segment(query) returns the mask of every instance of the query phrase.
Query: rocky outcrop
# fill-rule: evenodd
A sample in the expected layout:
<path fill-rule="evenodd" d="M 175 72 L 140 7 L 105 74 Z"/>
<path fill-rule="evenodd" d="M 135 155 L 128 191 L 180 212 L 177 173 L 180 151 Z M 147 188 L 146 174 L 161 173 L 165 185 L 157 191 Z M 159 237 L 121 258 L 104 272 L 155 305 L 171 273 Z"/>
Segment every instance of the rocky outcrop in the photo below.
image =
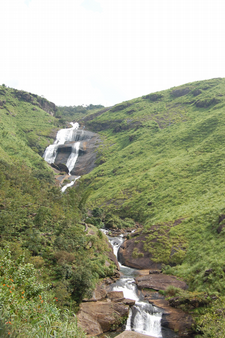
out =
<path fill-rule="evenodd" d="M 190 87 L 185 87 L 187 88 L 182 88 L 173 90 L 171 93 L 172 96 L 176 98 L 183 96 L 187 94 L 191 91 L 189 88 Z"/>
<path fill-rule="evenodd" d="M 209 106 L 218 104 L 220 101 L 219 99 L 215 98 L 207 98 L 205 99 L 199 100 L 195 103 L 196 107 L 201 108 L 208 108 Z"/>
<path fill-rule="evenodd" d="M 153 289 L 157 291 L 160 290 L 166 290 L 169 286 L 173 286 L 184 290 L 187 289 L 187 285 L 185 282 L 178 279 L 174 276 L 167 275 L 163 274 L 157 274 L 159 273 L 155 274 L 150 274 L 145 276 L 141 276 L 136 278 L 136 281 L 138 288 L 143 289 L 147 288 L 149 289 Z"/>
<path fill-rule="evenodd" d="M 88 132 L 88 134 L 89 138 L 81 142 L 80 146 L 79 155 L 78 159 L 77 160 L 75 168 L 70 172 L 74 175 L 76 175 L 80 176 L 88 173 L 93 170 L 96 165 L 95 163 L 96 159 L 97 152 L 96 151 L 97 148 L 101 142 L 101 141 L 100 137 L 96 134 L 91 132 Z"/>
<path fill-rule="evenodd" d="M 58 163 L 58 165 L 57 165 L 53 163 L 52 162 L 51 167 L 52 167 L 57 170 L 61 172 L 65 172 L 67 175 L 69 172 L 69 171 L 66 165 L 62 163 Z"/>
<path fill-rule="evenodd" d="M 156 292 L 145 290 L 144 295 L 146 300 L 147 300 L 154 305 L 163 309 L 162 322 L 161 320 L 162 329 L 162 333 L 166 330 L 170 329 L 174 331 L 178 333 L 179 337 L 185 337 L 187 338 L 192 336 L 193 332 L 194 321 L 190 315 L 179 309 L 176 309 L 170 306 L 169 301 L 165 300 L 164 296 L 160 295 Z M 163 333 L 163 337 L 169 337 L 168 330 L 165 336 Z M 174 335 L 171 331 L 171 337 L 173 336 L 174 338 Z"/>
<path fill-rule="evenodd" d="M 71 172 L 72 175 L 79 176 L 89 173 L 95 167 L 96 155 L 96 150 L 98 146 L 101 141 L 99 136 L 95 133 L 89 131 L 79 130 L 74 134 L 74 140 L 58 146 L 56 159 L 54 163 L 56 166 L 60 166 L 62 164 L 66 165 L 68 159 L 72 151 L 76 151 L 73 148 L 74 144 L 79 141 L 80 143 L 79 151 L 79 155 L 77 159 L 76 164 L 74 168 Z"/>
<path fill-rule="evenodd" d="M 122 324 L 128 315 L 129 309 L 129 305 L 127 305 L 123 302 L 124 298 L 118 302 L 118 300 L 114 301 L 108 298 L 103 301 L 89 302 L 83 302 L 80 307 L 77 317 L 78 321 L 78 325 L 86 332 L 88 336 L 95 336 L 108 331 L 114 330 Z"/>
<path fill-rule="evenodd" d="M 161 265 L 160 263 L 156 263 L 151 260 L 151 255 L 150 253 L 145 251 L 144 249 L 145 235 L 141 235 L 137 237 L 135 237 L 125 241 L 121 246 L 118 253 L 119 260 L 122 264 L 133 268 L 140 269 L 161 269 Z"/>
<path fill-rule="evenodd" d="M 52 115 L 57 111 L 57 108 L 55 104 L 47 100 L 43 97 L 38 96 L 38 95 L 19 90 L 14 89 L 13 94 L 15 95 L 13 96 L 17 98 L 20 100 L 31 103 L 38 106 L 49 114 Z"/>

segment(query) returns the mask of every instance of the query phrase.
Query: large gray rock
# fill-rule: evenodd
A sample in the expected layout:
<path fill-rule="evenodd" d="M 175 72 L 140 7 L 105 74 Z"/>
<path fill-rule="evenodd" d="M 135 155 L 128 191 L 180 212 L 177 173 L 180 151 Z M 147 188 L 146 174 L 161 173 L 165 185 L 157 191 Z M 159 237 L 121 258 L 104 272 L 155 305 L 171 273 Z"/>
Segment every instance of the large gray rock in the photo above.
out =
<path fill-rule="evenodd" d="M 142 235 L 135 237 L 125 241 L 121 246 L 118 253 L 118 257 L 121 264 L 134 268 L 139 269 L 161 269 L 161 265 L 160 263 L 156 263 L 151 260 L 151 254 L 148 252 L 144 250 L 144 243 L 146 239 L 146 235 Z M 140 255 L 137 257 L 133 254 L 135 249 L 137 250 Z"/>
<path fill-rule="evenodd" d="M 70 155 L 73 150 L 73 146 L 75 142 L 80 142 L 79 155 L 74 168 L 71 172 L 72 175 L 80 176 L 89 173 L 95 167 L 96 155 L 96 150 L 98 146 L 101 141 L 99 136 L 95 133 L 89 131 L 79 130 L 74 132 L 73 140 L 64 144 L 59 146 L 57 150 L 57 155 L 55 161 L 55 165 L 66 164 L 68 159 Z"/>
<path fill-rule="evenodd" d="M 174 276 L 162 274 L 150 274 L 150 275 L 138 277 L 137 276 L 136 281 L 138 288 L 143 289 L 147 288 L 148 289 L 153 289 L 157 291 L 160 290 L 165 290 L 171 285 L 175 287 L 183 289 L 187 289 L 187 285 L 185 282 L 178 279 Z"/>
<path fill-rule="evenodd" d="M 109 301 L 85 302 L 80 305 L 80 310 L 77 315 L 78 321 L 78 325 L 89 335 L 97 335 L 109 331 L 114 327 L 114 328 L 121 325 L 121 319 L 128 316 L 129 306 L 121 302 L 113 302 Z"/>
<path fill-rule="evenodd" d="M 99 145 L 100 141 L 101 142 L 100 138 L 97 134 L 90 132 L 86 132 L 88 137 L 88 138 L 82 141 L 80 145 L 79 155 L 76 164 L 74 168 L 71 172 L 71 174 L 79 176 L 81 176 L 88 173 L 92 170 L 93 170 L 96 165 L 95 163 L 96 159 L 96 154 L 97 156 L 96 150 Z"/>

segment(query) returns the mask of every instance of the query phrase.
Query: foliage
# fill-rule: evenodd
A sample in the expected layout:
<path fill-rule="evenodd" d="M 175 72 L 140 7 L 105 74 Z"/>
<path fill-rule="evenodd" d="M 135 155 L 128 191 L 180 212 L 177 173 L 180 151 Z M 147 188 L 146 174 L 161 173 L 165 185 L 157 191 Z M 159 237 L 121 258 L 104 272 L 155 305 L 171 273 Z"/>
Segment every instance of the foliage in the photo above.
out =
<path fill-rule="evenodd" d="M 225 214 L 224 193 L 225 186 L 224 180 L 225 154 L 224 150 L 225 134 L 225 95 L 225 79 L 212 79 L 188 84 L 128 101 L 115 106 L 101 114 L 90 116 L 84 119 L 86 127 L 101 134 L 103 142 L 99 147 L 98 166 L 90 173 L 81 179 L 80 184 L 84 189 L 93 188 L 93 193 L 86 204 L 90 209 L 101 208 L 106 216 L 106 224 L 118 227 L 124 226 L 118 220 L 128 217 L 143 225 L 143 234 L 146 234 L 145 249 L 151 253 L 153 261 L 166 264 L 164 272 L 185 278 L 191 292 L 225 295 L 224 270 L 225 241 L 223 225 L 219 220 L 219 216 Z"/>
<path fill-rule="evenodd" d="M 75 337 L 80 338 L 85 337 L 81 330 L 77 328 L 76 317 L 68 311 L 63 311 L 57 308 L 56 304 L 58 300 L 50 290 L 48 285 L 45 285 L 40 282 L 40 270 L 35 269 L 33 265 L 29 263 L 25 263 L 25 256 L 21 255 L 16 259 L 12 259 L 10 249 L 6 249 L 0 251 L 0 304 L 1 324 L 0 331 L 1 337 L 32 337 L 36 336 L 41 337 L 49 337 L 52 335 L 55 337 Z"/>
<path fill-rule="evenodd" d="M 58 118 L 62 120 L 62 118 L 65 120 L 74 121 L 82 118 L 87 115 L 93 114 L 93 112 L 100 110 L 105 107 L 101 105 L 95 105 L 91 104 L 87 106 L 82 105 L 76 106 L 59 106 L 58 109 L 56 116 Z"/>

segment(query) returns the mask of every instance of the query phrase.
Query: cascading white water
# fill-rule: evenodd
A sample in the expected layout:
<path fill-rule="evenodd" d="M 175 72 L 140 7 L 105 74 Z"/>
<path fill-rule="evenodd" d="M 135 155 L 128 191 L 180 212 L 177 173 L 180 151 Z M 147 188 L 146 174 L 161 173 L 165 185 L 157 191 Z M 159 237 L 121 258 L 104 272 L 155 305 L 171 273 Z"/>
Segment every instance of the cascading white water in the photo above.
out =
<path fill-rule="evenodd" d="M 76 132 L 78 130 L 79 126 L 79 125 L 76 121 L 76 123 L 71 122 L 72 128 L 67 128 L 59 130 L 56 136 L 56 139 L 54 143 L 46 148 L 44 155 L 44 160 L 48 162 L 50 164 L 54 163 L 57 155 L 57 151 L 59 146 L 65 144 L 66 142 L 70 142 L 75 141 L 75 142 L 72 146 L 72 150 L 70 155 L 67 161 L 66 165 L 70 174 L 74 167 L 77 160 L 79 154 L 80 142 L 81 141 L 76 142 L 77 138 L 79 139 Z M 74 180 L 62 187 L 61 191 L 63 192 L 69 187 L 71 187 L 80 176 L 79 176 L 74 179 Z M 82 130 L 80 139 L 82 139 L 83 132 Z"/>
<path fill-rule="evenodd" d="M 119 263 L 121 271 L 124 276 L 120 278 L 117 282 L 112 285 L 112 291 L 123 291 L 124 297 L 126 298 L 135 300 L 135 305 L 130 309 L 128 319 L 127 318 L 126 330 L 133 331 L 144 334 L 149 335 L 156 337 L 162 337 L 161 324 L 162 312 L 156 307 L 152 305 L 147 302 L 141 300 L 141 296 L 138 294 L 138 290 L 134 278 L 135 274 L 137 274 L 137 270 L 124 266 Z M 118 251 L 120 246 L 123 242 L 123 237 L 112 237 L 108 236 L 109 241 L 113 247 L 114 253 L 117 258 Z"/>
<path fill-rule="evenodd" d="M 70 174 L 75 165 L 76 162 L 79 154 L 80 142 L 75 142 L 72 147 L 72 151 L 67 161 L 66 165 L 69 171 L 69 175 Z"/>
<path fill-rule="evenodd" d="M 65 192 L 65 190 L 69 187 L 73 186 L 75 184 L 76 180 L 77 180 L 81 177 L 79 176 L 77 177 L 72 181 L 61 188 L 61 191 L 64 192 Z"/>
<path fill-rule="evenodd" d="M 59 146 L 64 144 L 69 141 L 71 141 L 73 140 L 74 132 L 79 128 L 79 124 L 76 122 L 77 123 L 72 123 L 71 121 L 72 128 L 67 128 L 59 130 L 56 136 L 56 140 L 55 140 L 54 144 L 48 146 L 45 151 L 44 156 L 44 160 L 50 164 L 55 162 L 56 157 L 57 153 L 57 150 Z"/>

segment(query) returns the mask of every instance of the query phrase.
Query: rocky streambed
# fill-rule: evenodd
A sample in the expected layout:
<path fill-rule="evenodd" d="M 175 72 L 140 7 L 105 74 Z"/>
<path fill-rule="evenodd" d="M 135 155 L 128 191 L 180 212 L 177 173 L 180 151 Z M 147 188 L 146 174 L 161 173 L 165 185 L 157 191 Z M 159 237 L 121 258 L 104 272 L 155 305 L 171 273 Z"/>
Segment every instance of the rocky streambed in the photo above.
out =
<path fill-rule="evenodd" d="M 120 262 L 117 264 L 118 270 L 114 277 L 106 278 L 99 283 L 94 291 L 91 299 L 85 299 L 80 306 L 80 310 L 77 316 L 78 320 L 78 324 L 82 327 L 89 337 L 94 336 L 99 336 L 104 337 L 103 333 L 115 331 L 118 337 L 142 337 L 144 332 L 144 337 L 161 337 L 165 338 L 186 337 L 191 337 L 193 321 L 191 316 L 181 310 L 171 307 L 169 303 L 164 296 L 158 293 L 159 290 L 165 290 L 170 285 L 184 289 L 188 288 L 186 283 L 172 276 L 162 274 L 160 270 L 147 269 L 141 270 L 135 270 L 120 264 Z M 115 261 L 116 256 L 112 257 L 112 251 L 117 255 L 118 250 L 123 241 L 122 235 L 108 238 L 113 245 L 109 258 Z M 125 332 L 120 334 L 121 330 Z"/>

